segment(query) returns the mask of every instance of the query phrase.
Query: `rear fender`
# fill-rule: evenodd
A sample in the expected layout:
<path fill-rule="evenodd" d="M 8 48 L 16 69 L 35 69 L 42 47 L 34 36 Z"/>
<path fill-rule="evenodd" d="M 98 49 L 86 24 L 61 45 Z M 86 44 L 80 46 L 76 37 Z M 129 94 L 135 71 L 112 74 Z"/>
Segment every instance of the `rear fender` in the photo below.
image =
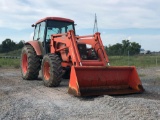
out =
<path fill-rule="evenodd" d="M 33 47 L 36 52 L 37 55 L 39 56 L 43 55 L 42 47 L 40 43 L 37 41 L 28 41 L 30 42 L 26 42 L 25 45 L 29 44 L 30 45 Z"/>

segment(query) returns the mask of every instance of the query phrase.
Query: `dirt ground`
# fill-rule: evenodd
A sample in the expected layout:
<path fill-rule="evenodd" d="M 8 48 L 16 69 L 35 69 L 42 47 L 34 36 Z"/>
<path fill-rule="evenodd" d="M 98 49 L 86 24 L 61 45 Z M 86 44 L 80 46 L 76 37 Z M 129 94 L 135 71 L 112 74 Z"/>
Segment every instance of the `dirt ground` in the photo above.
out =
<path fill-rule="evenodd" d="M 49 119 L 56 120 L 62 120 L 66 119 L 71 120 L 75 120 L 79 119 L 86 120 L 90 119 L 95 120 L 155 120 L 160 120 L 160 68 L 151 68 L 145 69 L 139 68 L 138 72 L 144 87 L 146 91 L 141 94 L 137 94 L 118 96 L 109 96 L 107 95 L 95 97 L 75 97 L 67 93 L 68 85 L 68 80 L 63 80 L 60 87 L 52 88 L 48 88 L 44 86 L 40 76 L 38 80 L 26 81 L 22 80 L 20 70 L 18 69 L 2 69 L 1 67 L 0 72 L 0 120 L 10 120 L 25 119 L 42 120 L 46 119 L 51 120 Z"/>

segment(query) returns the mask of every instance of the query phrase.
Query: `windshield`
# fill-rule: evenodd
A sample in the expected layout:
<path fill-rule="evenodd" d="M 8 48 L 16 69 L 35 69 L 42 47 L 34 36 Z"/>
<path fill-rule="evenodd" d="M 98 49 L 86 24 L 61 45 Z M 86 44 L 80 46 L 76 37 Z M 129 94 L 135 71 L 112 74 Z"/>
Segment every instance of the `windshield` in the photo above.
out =
<path fill-rule="evenodd" d="M 48 21 L 47 28 L 47 34 L 46 39 L 49 40 L 52 34 L 62 34 L 68 32 L 70 30 L 74 30 L 73 23 L 74 25 L 74 23 L 62 21 Z"/>

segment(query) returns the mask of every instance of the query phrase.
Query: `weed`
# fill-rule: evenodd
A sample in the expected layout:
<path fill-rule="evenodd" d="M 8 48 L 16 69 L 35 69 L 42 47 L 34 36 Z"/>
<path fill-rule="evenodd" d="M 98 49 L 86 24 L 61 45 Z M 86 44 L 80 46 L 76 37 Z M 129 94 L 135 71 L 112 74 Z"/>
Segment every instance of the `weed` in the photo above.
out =
<path fill-rule="evenodd" d="M 19 69 L 20 67 L 20 65 L 16 65 L 18 64 L 14 65 L 14 68 Z"/>
<path fill-rule="evenodd" d="M 139 77 L 145 77 L 147 75 L 143 74 L 139 74 Z"/>
<path fill-rule="evenodd" d="M 160 80 L 160 77 L 157 77 L 156 80 Z"/>

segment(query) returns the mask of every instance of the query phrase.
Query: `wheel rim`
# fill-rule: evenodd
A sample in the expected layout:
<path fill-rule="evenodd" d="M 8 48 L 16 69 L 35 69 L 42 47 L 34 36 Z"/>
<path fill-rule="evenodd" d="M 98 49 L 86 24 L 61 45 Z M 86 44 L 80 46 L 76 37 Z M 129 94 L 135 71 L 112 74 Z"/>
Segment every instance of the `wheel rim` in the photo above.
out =
<path fill-rule="evenodd" d="M 28 66 L 28 61 L 27 54 L 23 54 L 22 59 L 22 69 L 24 74 L 28 73 L 27 72 Z"/>
<path fill-rule="evenodd" d="M 49 80 L 50 76 L 50 72 L 49 72 L 50 70 L 50 66 L 48 62 L 45 62 L 44 64 L 43 71 L 45 80 Z"/>

